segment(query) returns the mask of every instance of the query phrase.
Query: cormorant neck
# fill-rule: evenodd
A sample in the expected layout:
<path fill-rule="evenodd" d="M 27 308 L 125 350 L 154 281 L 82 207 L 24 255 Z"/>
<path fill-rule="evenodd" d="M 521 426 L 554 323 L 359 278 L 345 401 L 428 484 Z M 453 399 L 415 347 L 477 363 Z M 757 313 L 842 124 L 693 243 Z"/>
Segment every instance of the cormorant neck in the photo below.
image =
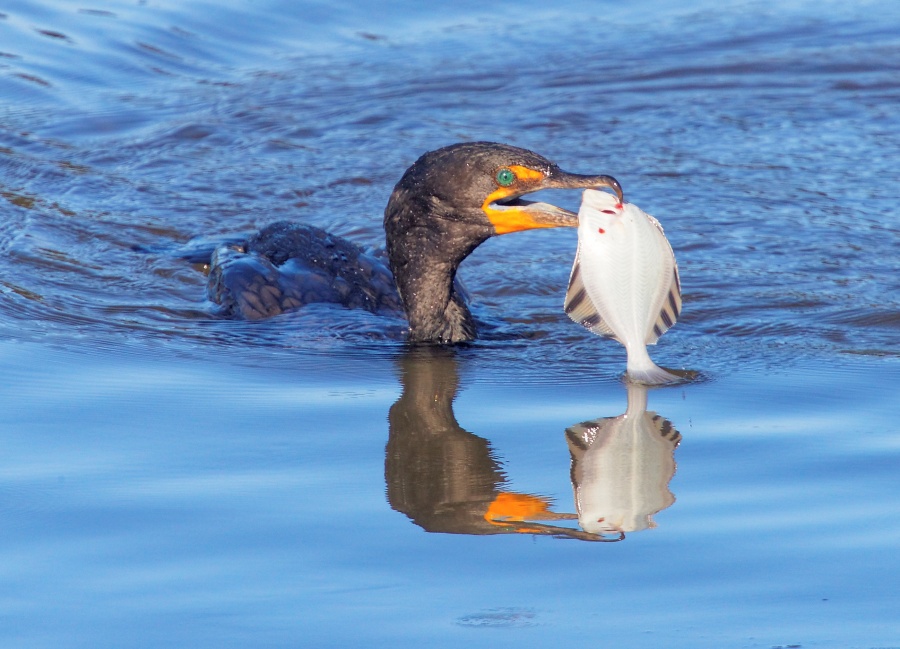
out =
<path fill-rule="evenodd" d="M 386 219 L 385 223 L 389 261 L 409 322 L 411 342 L 428 342 L 448 344 L 470 341 L 476 338 L 475 322 L 463 298 L 453 287 L 458 265 L 480 244 L 493 234 L 489 227 L 473 229 L 472 224 L 437 218 L 404 223 L 404 219 Z"/>

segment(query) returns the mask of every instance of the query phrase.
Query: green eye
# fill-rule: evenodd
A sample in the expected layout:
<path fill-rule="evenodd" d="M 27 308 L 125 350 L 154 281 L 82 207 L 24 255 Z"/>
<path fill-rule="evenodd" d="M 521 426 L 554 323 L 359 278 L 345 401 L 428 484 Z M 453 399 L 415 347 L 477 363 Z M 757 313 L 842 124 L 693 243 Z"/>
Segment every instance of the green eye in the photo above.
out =
<path fill-rule="evenodd" d="M 511 170 L 507 168 L 499 170 L 496 176 L 496 181 L 500 186 L 507 187 L 514 183 L 516 179 L 515 173 Z"/>

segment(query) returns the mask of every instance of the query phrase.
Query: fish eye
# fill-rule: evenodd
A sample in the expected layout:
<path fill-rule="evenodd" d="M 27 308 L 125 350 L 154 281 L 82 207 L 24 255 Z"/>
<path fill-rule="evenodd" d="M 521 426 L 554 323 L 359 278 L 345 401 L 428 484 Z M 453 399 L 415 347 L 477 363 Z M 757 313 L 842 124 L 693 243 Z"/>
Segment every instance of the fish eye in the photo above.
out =
<path fill-rule="evenodd" d="M 496 175 L 496 181 L 499 185 L 503 187 L 507 187 L 513 184 L 517 180 L 515 173 L 511 170 L 507 168 L 503 168 L 498 171 Z"/>

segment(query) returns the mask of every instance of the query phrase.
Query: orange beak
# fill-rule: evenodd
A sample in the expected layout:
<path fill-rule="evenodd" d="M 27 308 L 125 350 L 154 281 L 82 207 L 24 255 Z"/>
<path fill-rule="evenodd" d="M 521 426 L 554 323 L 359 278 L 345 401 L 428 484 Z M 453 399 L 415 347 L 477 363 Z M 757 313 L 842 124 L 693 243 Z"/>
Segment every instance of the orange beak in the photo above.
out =
<path fill-rule="evenodd" d="M 513 166 L 509 169 L 514 172 L 517 180 L 508 187 L 499 187 L 486 198 L 482 208 L 498 234 L 502 234 L 538 228 L 569 227 L 577 227 L 578 223 L 577 213 L 546 203 L 521 200 L 520 196 L 546 189 L 579 189 L 607 187 L 613 190 L 621 203 L 624 199 L 622 188 L 615 178 L 605 175 L 594 176 L 568 173 L 554 167 L 547 172 L 534 170 L 526 167 Z"/>

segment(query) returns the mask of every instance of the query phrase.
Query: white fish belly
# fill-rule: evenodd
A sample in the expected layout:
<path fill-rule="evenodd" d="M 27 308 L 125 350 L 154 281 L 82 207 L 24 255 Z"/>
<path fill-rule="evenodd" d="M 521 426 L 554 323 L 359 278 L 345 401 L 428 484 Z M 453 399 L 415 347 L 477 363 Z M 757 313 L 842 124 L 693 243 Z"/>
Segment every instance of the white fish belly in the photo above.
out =
<path fill-rule="evenodd" d="M 583 209 L 579 214 L 579 240 L 581 248 L 580 263 L 587 294 L 603 320 L 626 348 L 656 341 L 653 329 L 674 281 L 675 259 L 668 241 L 649 217 L 633 205 L 627 204 L 615 215 L 609 215 L 594 209 Z"/>
<path fill-rule="evenodd" d="M 647 354 L 645 345 L 654 343 L 676 320 L 681 308 L 681 295 L 674 253 L 658 222 L 632 204 L 618 205 L 615 196 L 596 190 L 586 190 L 579 214 L 579 244 L 566 301 L 566 311 L 571 317 L 596 333 L 615 338 L 628 349 L 628 373 L 647 382 L 661 382 L 676 379 L 655 366 Z"/>
<path fill-rule="evenodd" d="M 622 416 L 600 422 L 595 439 L 579 459 L 576 472 L 575 497 L 580 526 L 586 531 L 600 533 L 637 531 L 653 526 L 652 515 L 670 506 L 674 501 L 674 497 L 667 487 L 675 471 L 673 454 L 674 444 L 659 434 L 652 413 L 642 413 L 631 417 Z"/>
<path fill-rule="evenodd" d="M 671 505 L 675 499 L 668 486 L 675 472 L 674 450 L 682 437 L 667 419 L 647 410 L 647 388 L 642 386 L 628 385 L 628 407 L 626 413 L 617 417 L 594 420 L 568 428 L 566 434 L 572 460 L 572 476 L 576 507 L 582 528 L 593 533 L 630 532 L 653 526 L 652 515 Z"/>

